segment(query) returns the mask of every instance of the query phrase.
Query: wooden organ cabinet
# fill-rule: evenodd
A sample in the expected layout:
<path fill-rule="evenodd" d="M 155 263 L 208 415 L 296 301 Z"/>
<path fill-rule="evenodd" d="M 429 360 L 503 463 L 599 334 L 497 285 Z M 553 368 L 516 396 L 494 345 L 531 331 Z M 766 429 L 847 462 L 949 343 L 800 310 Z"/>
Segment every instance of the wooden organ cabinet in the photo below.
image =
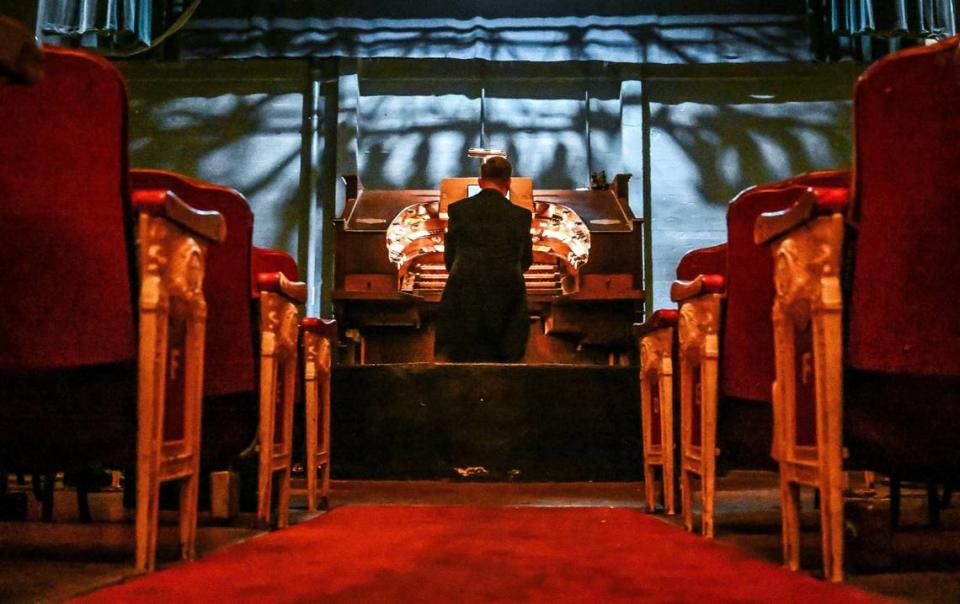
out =
<path fill-rule="evenodd" d="M 525 363 L 606 364 L 632 363 L 635 346 L 630 326 L 642 318 L 644 297 L 642 267 L 642 220 L 635 218 L 628 205 L 628 175 L 617 175 L 609 188 L 586 190 L 534 190 L 531 178 L 513 177 L 510 195 L 511 201 L 530 210 L 534 215 L 531 230 L 535 263 L 525 274 L 531 325 Z M 443 254 L 448 205 L 477 192 L 476 178 L 446 178 L 438 190 L 364 190 L 356 176 L 345 176 L 347 202 L 336 224 L 334 305 L 343 343 L 347 344 L 346 364 L 433 362 L 435 315 L 447 276 Z"/>

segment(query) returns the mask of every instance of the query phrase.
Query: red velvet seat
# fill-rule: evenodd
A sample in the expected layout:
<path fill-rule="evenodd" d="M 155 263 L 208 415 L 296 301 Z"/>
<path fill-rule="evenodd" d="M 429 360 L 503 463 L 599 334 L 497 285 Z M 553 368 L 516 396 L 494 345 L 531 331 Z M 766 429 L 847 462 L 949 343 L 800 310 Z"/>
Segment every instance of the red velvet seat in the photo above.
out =
<path fill-rule="evenodd" d="M 688 281 L 693 279 L 702 274 L 711 274 L 724 275 L 726 267 L 727 242 L 693 250 L 683 256 L 677 266 L 676 275 L 677 280 Z"/>
<path fill-rule="evenodd" d="M 283 251 L 269 248 L 254 246 L 251 263 L 251 272 L 255 277 L 259 274 L 281 272 L 289 280 L 294 282 L 299 281 L 299 271 L 295 259 L 289 254 Z M 251 290 L 251 296 L 255 299 L 259 299 L 260 291 L 256 284 L 256 278 L 254 278 Z"/>
<path fill-rule="evenodd" d="M 720 462 L 723 467 L 773 467 L 769 454 L 774 436 L 771 400 L 771 388 L 775 377 L 773 331 L 770 311 L 774 298 L 773 261 L 768 251 L 754 242 L 753 234 L 756 220 L 760 214 L 787 208 L 810 188 L 825 203 L 844 205 L 849 195 L 850 173 L 844 170 L 815 172 L 797 176 L 780 182 L 747 189 L 731 202 L 727 213 L 728 243 L 727 270 L 720 343 L 718 441 L 721 451 Z"/>
<path fill-rule="evenodd" d="M 769 403 L 771 385 L 774 378 L 774 349 L 770 310 L 773 300 L 773 261 L 768 251 L 753 241 L 756 218 L 762 213 L 781 210 L 791 205 L 809 186 L 823 202 L 839 200 L 843 205 L 849 196 L 850 172 L 843 170 L 807 173 L 775 183 L 750 188 L 738 195 L 729 205 L 727 216 L 728 249 L 726 275 L 726 291 L 721 344 L 720 391 L 722 396 Z"/>
<path fill-rule="evenodd" d="M 278 378 L 278 370 L 274 365 L 282 322 L 264 314 L 261 299 L 263 290 L 271 300 L 284 297 L 284 286 L 291 286 L 299 291 L 291 302 L 302 303 L 306 285 L 294 283 L 297 277 L 296 262 L 285 253 L 254 247 L 252 243 L 253 215 L 244 197 L 234 190 L 165 171 L 134 170 L 133 179 L 135 188 L 166 188 L 182 196 L 196 207 L 219 211 L 226 217 L 230 234 L 222 248 L 211 254 L 205 291 L 209 301 L 211 321 L 208 328 L 207 373 L 209 380 L 205 389 L 204 460 L 207 470 L 224 469 L 253 443 L 259 439 L 261 452 L 271 450 L 263 442 L 289 444 L 286 408 L 291 408 L 295 385 Z M 269 525 L 270 489 L 263 486 L 272 481 L 273 470 L 268 471 L 261 459 L 257 475 L 257 504 L 261 523 Z M 281 489 L 279 527 L 286 524 L 286 501 L 288 489 Z M 281 285 L 277 276 L 280 271 L 290 279 Z M 264 430 L 269 430 L 272 437 L 265 439 Z M 289 312 L 287 303 L 279 312 Z M 295 354 L 296 334 L 294 330 L 293 342 Z M 265 399 L 275 404 L 265 406 Z"/>
<path fill-rule="evenodd" d="M 318 507 L 327 505 L 330 488 L 330 386 L 333 357 L 333 346 L 337 339 L 337 321 L 308 317 L 300 322 L 305 430 L 305 446 L 308 510 L 315 511 Z M 264 248 L 254 248 L 253 274 L 264 276 L 280 273 L 290 280 L 298 279 L 298 270 L 295 260 L 285 252 Z"/>
<path fill-rule="evenodd" d="M 334 350 L 337 339 L 337 321 L 308 317 L 301 322 L 302 348 L 304 375 L 305 448 L 308 510 L 315 511 L 320 506 L 327 507 L 329 501 L 331 468 L 331 411 L 330 400 Z"/>
<path fill-rule="evenodd" d="M 653 512 L 656 508 L 655 468 L 659 467 L 662 484 L 663 507 L 668 514 L 676 513 L 675 446 L 676 422 L 679 418 L 676 402 L 677 382 L 675 368 L 677 364 L 676 326 L 680 315 L 676 309 L 661 309 L 654 312 L 645 323 L 634 325 L 634 332 L 638 340 L 639 349 L 645 497 L 647 512 Z M 722 273 L 725 269 L 726 243 L 691 251 L 684 255 L 677 268 L 677 279 L 693 278 L 702 273 Z"/>
<path fill-rule="evenodd" d="M 762 213 L 788 207 L 811 189 L 824 192 L 824 197 L 847 196 L 848 173 L 831 171 L 806 174 L 773 184 L 752 187 L 739 194 L 730 204 L 727 214 L 728 241 L 723 275 L 699 275 L 693 280 L 675 282 L 670 295 L 681 304 L 679 327 L 682 427 L 681 480 L 686 486 L 685 525 L 692 529 L 692 490 L 689 485 L 689 473 L 701 476 L 704 502 L 703 533 L 712 536 L 713 479 L 716 473 L 715 455 L 725 467 L 774 467 L 769 455 L 774 433 L 771 394 L 774 373 L 772 328 L 769 309 L 773 298 L 772 261 L 768 252 L 753 242 L 754 221 Z"/>
<path fill-rule="evenodd" d="M 136 566 L 141 570 L 154 568 L 159 482 L 181 481 L 181 540 L 183 557 L 194 556 L 199 455 L 199 427 L 205 306 L 201 292 L 206 244 L 223 238 L 222 217 L 198 213 L 162 189 L 132 197 L 128 191 L 125 83 L 116 68 L 105 60 L 82 52 L 50 48 L 44 51 L 44 76 L 34 83 L 0 82 L 0 114 L 5 118 L 0 133 L 0 279 L 7 287 L 0 303 L 0 397 L 3 401 L 0 464 L 10 469 L 52 471 L 81 466 L 95 460 L 114 467 L 136 465 L 138 478 Z"/>
<path fill-rule="evenodd" d="M 842 472 L 845 466 L 879 471 L 897 478 L 947 483 L 960 475 L 960 446 L 955 427 L 960 421 L 960 309 L 954 300 L 960 295 L 960 212 L 960 162 L 957 66 L 960 37 L 937 44 L 896 53 L 877 62 L 859 79 L 854 92 L 855 131 L 854 184 L 846 219 L 833 207 L 808 196 L 790 210 L 757 221 L 757 240 L 771 244 L 776 264 L 777 396 L 783 417 L 781 471 L 785 561 L 790 568 L 799 568 L 798 486 L 812 486 L 820 490 L 825 575 L 832 580 L 842 580 L 843 544 Z"/>
<path fill-rule="evenodd" d="M 957 68 L 960 36 L 938 45 L 899 53 L 881 60 L 862 77 L 855 90 L 855 195 L 846 217 L 857 235 L 845 240 L 846 257 L 844 295 L 848 316 L 845 358 L 847 373 L 844 434 L 852 462 L 907 479 L 950 480 L 960 477 L 960 439 L 951 427 L 960 423 L 960 306 L 955 302 L 960 293 L 960 161 Z"/>
<path fill-rule="evenodd" d="M 287 525 L 293 448 L 293 418 L 298 389 L 297 385 L 299 345 L 299 313 L 294 305 L 306 303 L 307 288 L 304 283 L 295 281 L 299 273 L 295 260 L 285 252 L 254 246 L 250 270 L 256 289 L 260 318 L 261 342 L 261 391 L 260 400 L 261 418 L 259 436 L 260 449 L 258 499 L 258 519 L 265 524 L 270 518 L 274 476 L 279 473 L 278 524 L 282 527 Z"/>
<path fill-rule="evenodd" d="M 204 361 L 204 410 L 202 434 L 203 440 L 203 465 L 206 470 L 224 469 L 256 439 L 259 414 L 257 370 L 259 334 L 256 325 L 258 319 L 250 302 L 250 290 L 255 286 L 250 271 L 252 251 L 253 213 L 243 196 L 235 190 L 201 181 L 168 171 L 136 169 L 130 172 L 133 190 L 150 189 L 170 190 L 196 208 L 216 211 L 225 217 L 227 228 L 226 240 L 208 253 L 204 294 L 208 304 L 207 345 Z"/>

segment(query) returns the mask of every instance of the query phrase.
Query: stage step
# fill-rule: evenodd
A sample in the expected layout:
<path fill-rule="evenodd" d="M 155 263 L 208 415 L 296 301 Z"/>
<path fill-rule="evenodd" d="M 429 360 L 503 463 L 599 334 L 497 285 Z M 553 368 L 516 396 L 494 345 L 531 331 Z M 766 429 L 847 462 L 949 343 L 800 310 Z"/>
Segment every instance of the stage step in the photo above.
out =
<path fill-rule="evenodd" d="M 339 479 L 460 479 L 546 481 L 607 481 L 640 480 L 642 475 L 638 380 L 636 367 L 496 364 L 394 364 L 334 367 L 332 391 L 333 476 Z"/>

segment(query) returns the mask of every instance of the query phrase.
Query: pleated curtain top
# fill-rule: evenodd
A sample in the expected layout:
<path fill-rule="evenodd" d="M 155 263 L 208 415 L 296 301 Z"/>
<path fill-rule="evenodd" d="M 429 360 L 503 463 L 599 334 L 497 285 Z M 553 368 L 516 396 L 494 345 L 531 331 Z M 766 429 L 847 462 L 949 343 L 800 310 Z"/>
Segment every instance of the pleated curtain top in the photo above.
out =
<path fill-rule="evenodd" d="M 97 46 L 100 38 L 106 37 L 112 39 L 113 44 L 123 44 L 134 40 L 149 46 L 151 38 L 152 0 L 40 0 L 38 8 L 38 34 L 44 39 L 61 37 L 80 38 L 83 46 Z"/>
<path fill-rule="evenodd" d="M 957 15 L 953 0 L 831 0 L 831 20 L 834 33 L 844 35 L 869 35 L 885 37 L 909 37 L 942 39 L 957 34 Z"/>

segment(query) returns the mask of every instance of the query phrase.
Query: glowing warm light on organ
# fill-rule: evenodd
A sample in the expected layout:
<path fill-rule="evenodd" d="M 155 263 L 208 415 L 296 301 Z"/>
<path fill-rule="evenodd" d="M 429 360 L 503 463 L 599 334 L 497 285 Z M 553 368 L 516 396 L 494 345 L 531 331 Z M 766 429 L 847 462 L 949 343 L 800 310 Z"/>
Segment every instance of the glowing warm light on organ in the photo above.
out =
<path fill-rule="evenodd" d="M 386 243 L 389 259 L 397 268 L 401 291 L 427 296 L 442 290 L 447 278 L 442 258 L 447 220 L 440 215 L 438 201 L 408 206 L 400 211 L 387 228 Z M 571 279 L 563 279 L 589 261 L 590 232 L 574 210 L 561 204 L 546 202 L 534 202 L 535 211 L 531 226 L 531 235 L 534 253 L 545 256 L 526 273 L 527 288 L 531 293 L 558 292 L 563 291 L 561 283 L 572 283 Z"/>

